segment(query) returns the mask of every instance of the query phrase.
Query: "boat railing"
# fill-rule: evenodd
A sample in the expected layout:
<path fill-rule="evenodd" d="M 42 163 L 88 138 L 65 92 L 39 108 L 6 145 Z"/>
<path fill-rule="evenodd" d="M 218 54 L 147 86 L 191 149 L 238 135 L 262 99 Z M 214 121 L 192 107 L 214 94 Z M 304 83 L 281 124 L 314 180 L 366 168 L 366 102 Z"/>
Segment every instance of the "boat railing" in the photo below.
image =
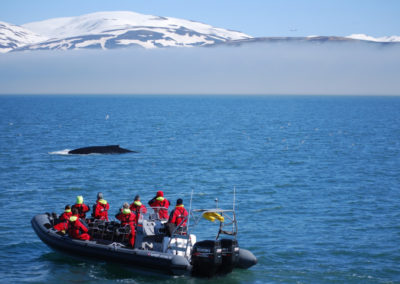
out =
<path fill-rule="evenodd" d="M 90 221 L 92 222 L 88 222 L 88 232 L 94 240 L 102 242 L 115 242 L 126 243 L 128 242 L 130 233 L 131 233 L 131 229 L 129 225 L 123 226 L 117 221 L 93 220 Z"/>
<path fill-rule="evenodd" d="M 160 218 L 159 213 L 161 211 L 166 211 L 168 216 L 168 208 L 164 207 L 152 207 L 148 209 L 153 209 L 153 212 L 146 211 L 148 212 L 146 213 L 140 212 L 140 216 L 138 222 L 138 223 L 142 223 L 140 222 L 145 219 L 147 220 L 151 220 L 155 221 L 158 220 L 162 221 L 166 221 L 167 219 Z"/>
<path fill-rule="evenodd" d="M 218 231 L 216 237 L 217 241 L 222 235 L 226 235 L 232 238 L 236 239 L 237 233 L 238 232 L 237 223 L 235 212 L 235 210 L 230 210 L 215 208 L 213 209 L 195 209 L 191 211 L 191 213 L 193 220 L 194 226 L 197 226 L 201 219 L 206 219 L 212 222 L 219 221 L 219 226 Z"/>
<path fill-rule="evenodd" d="M 237 222 L 235 212 L 234 210 L 229 210 L 221 209 L 215 208 L 217 209 L 195 209 L 191 210 L 189 215 L 184 218 L 174 229 L 171 234 L 171 237 L 166 248 L 166 249 L 170 249 L 184 252 L 184 257 L 190 258 L 190 248 L 194 245 L 195 239 L 194 243 L 191 237 L 190 230 L 198 225 L 201 219 L 206 219 L 212 222 L 215 222 L 218 227 L 217 232 L 215 239 L 217 240 L 223 236 L 223 235 L 236 240 L 237 234 Z M 186 240 L 184 247 L 171 247 L 171 242 L 173 241 L 176 243 L 177 238 L 178 239 Z M 191 226 L 187 226 L 189 222 L 189 217 L 192 221 Z"/>
<path fill-rule="evenodd" d="M 164 249 L 164 253 L 165 252 L 170 249 L 170 250 L 175 251 L 176 255 L 178 252 L 182 252 L 184 257 L 189 258 L 190 256 L 190 250 L 191 248 L 194 244 L 192 239 L 192 235 L 191 235 L 187 225 L 190 215 L 184 217 L 180 223 L 174 228 L 170 235 L 169 240 L 167 245 Z M 179 240 L 183 240 L 183 245 L 179 247 Z M 172 242 L 174 242 L 175 246 L 172 246 Z"/>
<path fill-rule="evenodd" d="M 163 243 L 163 251 L 165 252 L 170 249 L 174 251 L 183 251 L 185 257 L 189 257 L 190 253 L 190 249 L 194 244 L 195 240 L 192 240 L 190 232 L 191 228 L 197 226 L 200 220 L 204 218 L 214 223 L 219 223 L 217 234 L 215 239 L 217 240 L 223 235 L 236 239 L 237 233 L 237 222 L 234 210 L 214 209 L 197 209 L 191 210 L 189 215 L 184 217 L 179 224 L 170 231 L 168 231 L 168 227 L 166 226 L 167 220 L 159 218 L 158 212 L 162 209 L 167 210 L 165 207 L 153 208 L 155 213 L 141 213 L 139 219 L 138 226 L 144 225 L 144 222 L 152 224 L 154 222 L 160 225 L 154 225 L 154 234 L 157 235 L 161 234 L 170 237 L 166 246 Z M 104 241 L 114 241 L 127 242 L 130 232 L 130 226 L 121 227 L 118 221 L 105 221 L 95 220 L 89 223 L 89 232 L 94 239 L 98 239 Z M 189 228 L 189 217 L 192 220 Z"/>

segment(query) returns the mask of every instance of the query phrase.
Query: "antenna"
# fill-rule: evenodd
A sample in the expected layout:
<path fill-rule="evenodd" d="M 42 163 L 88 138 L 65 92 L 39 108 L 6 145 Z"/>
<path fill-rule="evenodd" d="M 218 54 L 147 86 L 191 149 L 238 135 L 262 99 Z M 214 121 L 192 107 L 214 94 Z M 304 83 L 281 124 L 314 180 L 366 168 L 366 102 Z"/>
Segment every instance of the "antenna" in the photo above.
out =
<path fill-rule="evenodd" d="M 216 209 L 218 209 L 218 198 L 215 198 L 216 205 Z"/>
<path fill-rule="evenodd" d="M 185 256 L 186 256 L 188 245 L 189 247 L 189 241 L 193 246 L 190 234 L 190 226 L 189 228 L 190 222 L 190 218 L 192 213 L 191 211 L 192 205 L 193 189 L 192 187 L 190 202 L 189 209 L 189 213 L 187 221 L 187 226 L 188 232 L 187 230 L 188 237 L 189 235 L 188 242 L 186 244 Z"/>
<path fill-rule="evenodd" d="M 233 211 L 235 211 L 235 201 L 236 191 L 236 187 L 234 186 L 233 202 Z"/>
<path fill-rule="evenodd" d="M 193 189 L 192 187 L 190 202 L 189 211 L 189 215 L 187 224 L 187 228 L 189 228 L 190 218 L 191 211 L 192 205 L 193 190 Z M 190 237 L 190 233 L 189 231 L 189 235 Z"/>

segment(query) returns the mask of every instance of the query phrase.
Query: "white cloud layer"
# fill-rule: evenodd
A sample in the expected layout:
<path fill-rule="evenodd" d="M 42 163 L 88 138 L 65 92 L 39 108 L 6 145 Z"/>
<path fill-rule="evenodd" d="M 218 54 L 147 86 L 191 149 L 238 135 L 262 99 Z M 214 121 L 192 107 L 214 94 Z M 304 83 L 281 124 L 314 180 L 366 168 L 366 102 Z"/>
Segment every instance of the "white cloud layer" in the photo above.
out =
<path fill-rule="evenodd" d="M 336 44 L 256 44 L 240 47 L 198 48 L 178 48 L 147 50 L 138 48 L 106 51 L 96 50 L 90 51 L 52 51 L 0 54 L 0 94 L 246 94 L 325 94 L 400 95 L 400 85 L 398 81 L 400 75 L 400 45 L 396 44 L 390 46 L 377 44 L 348 43 Z"/>

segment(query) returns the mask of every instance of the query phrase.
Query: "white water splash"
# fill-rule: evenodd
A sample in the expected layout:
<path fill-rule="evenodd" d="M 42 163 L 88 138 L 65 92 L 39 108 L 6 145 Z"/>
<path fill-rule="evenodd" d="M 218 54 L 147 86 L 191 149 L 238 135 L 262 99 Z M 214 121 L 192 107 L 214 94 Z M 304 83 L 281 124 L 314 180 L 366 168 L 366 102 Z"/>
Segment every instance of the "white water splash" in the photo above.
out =
<path fill-rule="evenodd" d="M 72 149 L 65 149 L 63 150 L 56 151 L 52 152 L 49 152 L 49 154 L 54 155 L 68 155 L 70 150 Z"/>

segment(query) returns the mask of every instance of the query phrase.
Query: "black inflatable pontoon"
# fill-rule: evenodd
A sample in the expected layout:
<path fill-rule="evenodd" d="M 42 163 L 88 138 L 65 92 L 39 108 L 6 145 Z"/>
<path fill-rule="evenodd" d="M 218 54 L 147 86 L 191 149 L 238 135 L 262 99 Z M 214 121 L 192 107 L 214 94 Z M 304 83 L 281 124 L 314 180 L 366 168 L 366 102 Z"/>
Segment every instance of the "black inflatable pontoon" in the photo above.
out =
<path fill-rule="evenodd" d="M 34 217 L 31 222 L 33 228 L 40 239 L 51 248 L 63 252 L 109 260 L 123 262 L 127 264 L 153 269 L 169 274 L 180 275 L 190 272 L 191 266 L 187 259 L 182 256 L 159 252 L 128 248 L 120 243 L 112 242 L 111 243 L 95 241 L 85 241 L 72 239 L 66 235 L 61 235 L 51 227 L 49 216 L 45 214 L 41 214 Z"/>

